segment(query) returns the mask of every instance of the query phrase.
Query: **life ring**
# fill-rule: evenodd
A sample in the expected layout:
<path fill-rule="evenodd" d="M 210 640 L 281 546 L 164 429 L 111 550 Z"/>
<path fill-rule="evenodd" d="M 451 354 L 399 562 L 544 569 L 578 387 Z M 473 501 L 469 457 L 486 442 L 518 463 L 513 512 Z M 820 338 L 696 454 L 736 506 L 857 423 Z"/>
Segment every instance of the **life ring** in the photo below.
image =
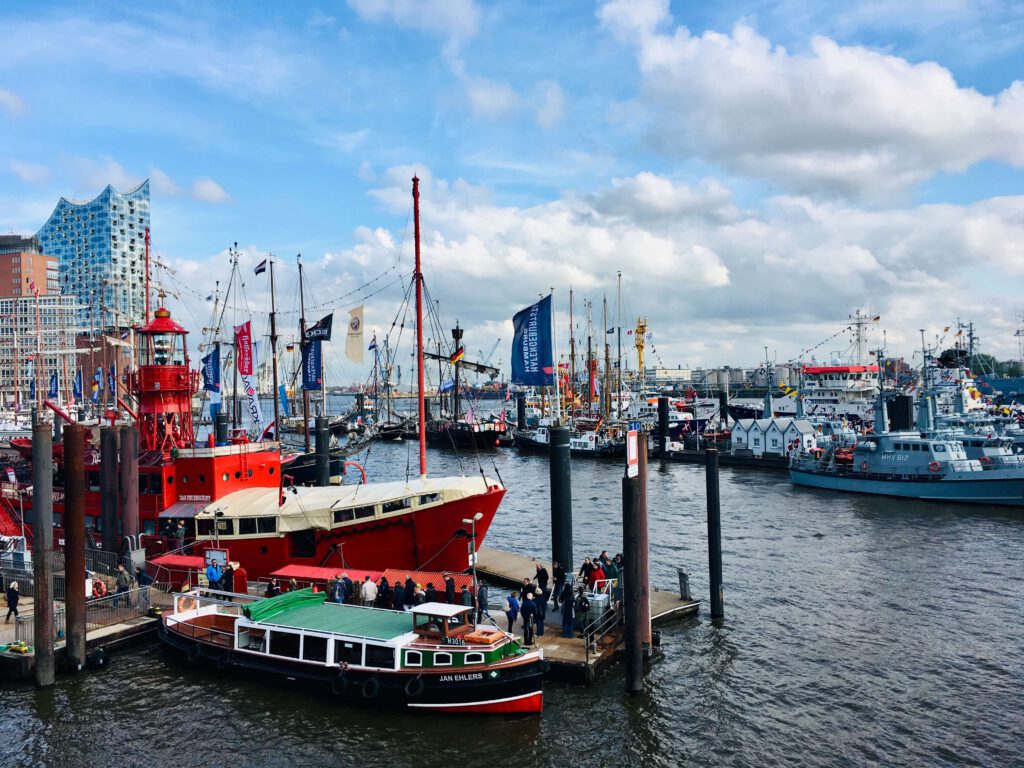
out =
<path fill-rule="evenodd" d="M 414 699 L 420 697 L 425 689 L 425 685 L 421 675 L 417 675 L 417 676 L 408 680 L 405 686 L 405 692 L 408 697 Z"/>
<path fill-rule="evenodd" d="M 940 469 L 940 463 L 937 461 L 933 461 L 928 465 L 931 472 L 938 472 Z"/>
<path fill-rule="evenodd" d="M 988 456 L 981 456 L 978 461 L 984 466 L 991 465 L 993 460 Z"/>
<path fill-rule="evenodd" d="M 107 588 L 105 582 L 99 579 L 94 579 L 92 587 L 92 596 L 95 598 L 101 598 L 107 596 Z"/>
<path fill-rule="evenodd" d="M 180 596 L 176 602 L 176 613 L 182 613 L 188 611 L 194 610 L 197 606 L 196 600 L 184 596 Z"/>
<path fill-rule="evenodd" d="M 346 671 L 342 670 L 332 682 L 332 692 L 337 696 L 342 696 L 347 692 L 348 686 L 348 680 Z"/>
<path fill-rule="evenodd" d="M 187 659 L 191 664 L 197 661 L 201 655 L 202 650 L 198 644 L 193 644 L 195 645 L 190 646 L 187 654 Z"/>
<path fill-rule="evenodd" d="M 380 684 L 377 677 L 371 677 L 364 682 L 362 686 L 362 694 L 363 698 L 369 700 L 375 698 L 379 692 Z"/>
<path fill-rule="evenodd" d="M 363 486 L 367 484 L 367 477 L 364 469 L 359 463 L 352 461 L 343 461 L 343 473 L 345 468 L 349 466 L 353 466 L 357 468 L 360 472 Z"/>
<path fill-rule="evenodd" d="M 868 461 L 866 460 L 862 460 L 859 465 L 861 470 L 863 471 L 867 471 L 869 467 L 870 466 Z"/>

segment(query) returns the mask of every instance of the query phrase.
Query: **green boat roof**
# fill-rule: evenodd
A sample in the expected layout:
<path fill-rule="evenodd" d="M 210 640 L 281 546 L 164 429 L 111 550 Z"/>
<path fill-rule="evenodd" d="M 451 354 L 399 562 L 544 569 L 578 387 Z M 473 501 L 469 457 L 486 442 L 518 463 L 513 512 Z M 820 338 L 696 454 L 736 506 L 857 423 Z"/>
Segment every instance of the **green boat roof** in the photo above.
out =
<path fill-rule="evenodd" d="M 408 613 L 323 602 L 326 596 L 323 592 L 313 593 L 309 590 L 299 590 L 257 602 L 246 608 L 246 614 L 252 621 L 299 629 L 357 636 L 383 641 L 391 640 L 412 631 L 412 615 Z"/>

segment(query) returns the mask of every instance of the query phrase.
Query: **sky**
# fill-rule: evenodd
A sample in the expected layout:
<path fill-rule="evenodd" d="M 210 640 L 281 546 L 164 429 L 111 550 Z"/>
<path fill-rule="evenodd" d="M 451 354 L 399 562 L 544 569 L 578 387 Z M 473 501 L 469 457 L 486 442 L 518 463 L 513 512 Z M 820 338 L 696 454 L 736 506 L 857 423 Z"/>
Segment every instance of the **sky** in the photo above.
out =
<path fill-rule="evenodd" d="M 443 330 L 428 333 L 432 344 L 458 320 L 470 360 L 486 358 L 508 372 L 513 314 L 554 288 L 562 348 L 566 347 L 570 286 L 578 339 L 586 338 L 590 302 L 595 344 L 603 344 L 602 326 L 649 324 L 648 366 L 756 366 L 767 354 L 776 361 L 829 357 L 847 346 L 839 332 L 858 308 L 879 317 L 871 343 L 911 360 L 925 338 L 948 346 L 955 321 L 974 322 L 983 352 L 1018 359 L 1024 306 L 1024 83 L 1024 5 L 1004 0 L 853 0 L 840 4 L 795 0 L 706 2 L 665 0 L 343 0 L 287 3 L 171 0 L 158 5 L 5 0 L 0 9 L 6 47 L 0 59 L 0 231 L 32 234 L 62 197 L 88 200 L 109 184 L 122 191 L 149 177 L 152 188 L 152 242 L 171 309 L 197 335 L 212 324 L 211 292 L 229 283 L 232 243 L 238 243 L 244 288 L 233 291 L 227 322 L 253 317 L 261 328 L 269 305 L 266 278 L 251 269 L 271 252 L 277 264 L 279 322 L 286 336 L 298 323 L 297 253 L 302 255 L 310 320 L 335 309 L 341 327 L 353 306 L 364 305 L 367 334 L 389 335 L 409 355 L 412 325 L 403 303 L 413 264 L 411 177 L 421 178 L 423 272 Z M 369 367 L 346 361 L 337 342 L 328 354 L 330 381 L 361 381 Z M 617 274 L 621 273 L 621 320 L 616 320 Z"/>

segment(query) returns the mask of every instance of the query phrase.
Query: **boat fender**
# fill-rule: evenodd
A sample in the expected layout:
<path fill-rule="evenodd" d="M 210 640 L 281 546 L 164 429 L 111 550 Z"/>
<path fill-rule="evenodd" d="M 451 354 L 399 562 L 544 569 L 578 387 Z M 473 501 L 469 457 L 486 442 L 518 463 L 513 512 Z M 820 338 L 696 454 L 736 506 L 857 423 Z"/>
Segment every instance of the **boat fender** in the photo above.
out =
<path fill-rule="evenodd" d="M 419 698 L 424 691 L 425 685 L 421 675 L 417 675 L 417 676 L 408 680 L 405 686 L 405 692 L 408 697 L 413 698 Z"/>
<path fill-rule="evenodd" d="M 867 471 L 869 467 L 869 462 L 866 460 L 862 460 L 860 463 L 860 469 L 863 471 Z"/>
<path fill-rule="evenodd" d="M 938 472 L 940 469 L 940 465 L 938 461 L 932 461 L 929 465 L 930 471 L 934 472 Z"/>
<path fill-rule="evenodd" d="M 201 655 L 201 647 L 197 644 L 193 644 L 195 645 L 190 646 L 187 653 L 187 659 L 191 664 L 197 661 Z"/>
<path fill-rule="evenodd" d="M 108 662 L 108 657 L 104 649 L 98 648 L 86 656 L 86 667 L 91 670 L 98 670 L 107 666 Z"/>
<path fill-rule="evenodd" d="M 363 698 L 368 700 L 376 697 L 379 692 L 380 684 L 376 677 L 371 677 L 364 682 L 362 686 L 362 694 Z"/>
<path fill-rule="evenodd" d="M 348 679 L 346 671 L 342 670 L 332 682 L 332 692 L 337 696 L 342 696 L 347 692 L 348 686 Z"/>

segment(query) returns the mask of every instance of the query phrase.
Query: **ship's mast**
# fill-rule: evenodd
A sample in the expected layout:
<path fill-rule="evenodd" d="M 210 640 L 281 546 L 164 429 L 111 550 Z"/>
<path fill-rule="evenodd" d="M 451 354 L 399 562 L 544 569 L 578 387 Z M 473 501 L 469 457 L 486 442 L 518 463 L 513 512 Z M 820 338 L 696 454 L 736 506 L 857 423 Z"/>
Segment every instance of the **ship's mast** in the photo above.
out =
<path fill-rule="evenodd" d="M 417 396 L 420 477 L 425 480 L 427 470 L 426 459 L 425 413 L 424 357 L 423 336 L 423 308 L 422 304 L 423 278 L 421 266 L 421 244 L 419 202 L 419 179 L 415 175 L 412 180 L 412 189 L 414 209 L 414 235 L 415 253 L 414 276 L 416 303 L 416 355 L 418 391 Z"/>
<path fill-rule="evenodd" d="M 300 356 L 303 366 L 305 366 L 306 356 L 305 351 L 309 342 L 306 339 L 306 324 L 304 308 L 303 269 L 301 261 L 301 254 L 297 254 L 296 259 L 298 266 L 300 306 Z M 311 447 L 309 423 L 310 415 L 310 401 L 309 392 L 303 385 L 303 428 L 305 452 L 309 452 Z"/>
<path fill-rule="evenodd" d="M 622 412 L 622 349 L 621 336 L 622 332 L 621 321 L 621 270 L 617 274 L 616 318 L 617 344 L 617 381 L 616 386 L 618 402 L 616 413 L 616 418 L 621 418 Z"/>
<path fill-rule="evenodd" d="M 575 343 L 573 323 L 573 291 L 570 284 L 569 293 L 569 352 L 570 356 L 569 363 L 569 371 L 570 373 L 568 399 L 569 406 L 570 410 L 574 401 L 574 395 L 573 388 L 576 383 L 576 362 Z"/>
<path fill-rule="evenodd" d="M 610 411 L 610 383 L 611 379 L 610 364 L 610 346 L 607 338 L 608 334 L 607 317 L 607 298 L 605 294 L 603 298 L 602 319 L 602 324 L 604 343 L 604 369 L 601 410 L 603 419 L 608 420 Z"/>
<path fill-rule="evenodd" d="M 274 267 L 274 256 L 270 253 L 269 258 L 270 290 L 271 298 L 270 327 L 270 338 L 272 354 L 272 370 L 273 390 L 272 394 L 274 405 L 274 440 L 281 441 L 280 424 L 278 384 L 277 334 L 276 327 L 276 313 Z"/>

